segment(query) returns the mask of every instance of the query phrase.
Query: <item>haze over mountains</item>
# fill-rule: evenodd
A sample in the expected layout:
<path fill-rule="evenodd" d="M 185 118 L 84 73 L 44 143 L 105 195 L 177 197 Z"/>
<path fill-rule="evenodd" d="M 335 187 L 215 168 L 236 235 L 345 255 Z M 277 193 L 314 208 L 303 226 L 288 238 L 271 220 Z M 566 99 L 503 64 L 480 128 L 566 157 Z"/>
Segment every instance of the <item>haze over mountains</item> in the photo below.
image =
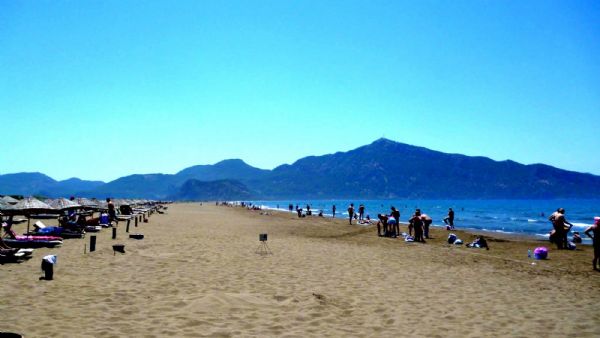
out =
<path fill-rule="evenodd" d="M 304 199 L 345 199 L 350 198 L 373 199 L 468 199 L 508 199 L 597 198 L 600 187 L 600 176 L 569 171 L 541 164 L 525 165 L 512 161 L 494 161 L 488 158 L 444 153 L 383 139 L 379 139 L 371 144 L 346 152 L 303 158 L 290 165 L 282 165 L 272 170 L 266 170 L 255 168 L 238 159 L 225 160 L 212 165 L 201 165 L 189 167 L 173 175 L 165 174 L 129 175 L 107 183 L 96 181 L 86 181 L 75 178 L 63 181 L 56 181 L 42 173 L 24 173 L 0 175 L 0 194 L 25 195 L 42 195 L 50 197 L 69 196 L 166 199 L 183 200 Z"/>

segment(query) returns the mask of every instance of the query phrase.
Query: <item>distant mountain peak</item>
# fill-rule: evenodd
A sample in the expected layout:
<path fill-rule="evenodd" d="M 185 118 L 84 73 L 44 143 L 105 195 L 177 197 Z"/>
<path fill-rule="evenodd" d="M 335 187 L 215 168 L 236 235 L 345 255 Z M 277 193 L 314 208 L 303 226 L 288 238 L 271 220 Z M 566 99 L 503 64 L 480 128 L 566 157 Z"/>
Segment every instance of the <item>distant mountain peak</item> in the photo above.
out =
<path fill-rule="evenodd" d="M 391 140 L 384 137 L 382 137 L 372 142 L 373 145 L 378 144 L 396 144 L 397 142 Z"/>
<path fill-rule="evenodd" d="M 241 159 L 225 159 L 214 164 L 215 166 L 230 165 L 242 165 L 249 166 L 246 162 Z"/>

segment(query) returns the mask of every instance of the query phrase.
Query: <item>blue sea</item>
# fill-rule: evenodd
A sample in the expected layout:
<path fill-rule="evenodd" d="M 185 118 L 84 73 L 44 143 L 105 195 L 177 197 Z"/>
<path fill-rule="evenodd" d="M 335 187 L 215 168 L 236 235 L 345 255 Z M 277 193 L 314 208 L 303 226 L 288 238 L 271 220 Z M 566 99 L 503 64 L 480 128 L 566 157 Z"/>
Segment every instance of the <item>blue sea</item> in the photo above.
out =
<path fill-rule="evenodd" d="M 348 217 L 347 209 L 350 203 L 354 203 L 356 213 L 360 204 L 365 205 L 365 214 L 375 219 L 378 213 L 390 213 L 391 206 L 397 207 L 401 214 L 401 222 L 406 222 L 416 208 L 432 217 L 434 226 L 444 226 L 443 218 L 447 215 L 448 208 L 452 208 L 455 212 L 455 227 L 462 229 L 470 229 L 540 237 L 547 238 L 552 226 L 548 219 L 551 213 L 561 207 L 566 210 L 565 217 L 574 226 L 571 232 L 576 231 L 580 232 L 585 242 L 590 243 L 582 232 L 593 223 L 594 216 L 600 216 L 600 200 L 578 200 L 571 199 L 567 200 L 351 200 L 309 200 L 251 201 L 254 205 L 259 205 L 264 208 L 288 211 L 288 204 L 293 204 L 295 210 L 296 205 L 306 210 L 306 205 L 310 205 L 314 215 L 322 210 L 325 216 L 332 217 L 332 206 L 337 205 L 336 217 Z"/>

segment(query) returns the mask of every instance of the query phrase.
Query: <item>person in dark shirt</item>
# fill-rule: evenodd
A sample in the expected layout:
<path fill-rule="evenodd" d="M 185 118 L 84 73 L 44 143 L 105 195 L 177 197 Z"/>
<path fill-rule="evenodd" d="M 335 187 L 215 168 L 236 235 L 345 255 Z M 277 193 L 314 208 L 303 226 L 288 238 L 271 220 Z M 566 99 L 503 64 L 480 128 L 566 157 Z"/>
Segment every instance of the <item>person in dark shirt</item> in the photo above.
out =
<path fill-rule="evenodd" d="M 421 213 L 419 209 L 416 209 L 415 213 L 414 214 L 409 221 L 413 226 L 414 230 L 414 235 L 415 233 L 414 240 L 416 242 L 420 242 L 425 243 L 425 241 L 423 237 L 423 222 L 421 217 Z"/>
<path fill-rule="evenodd" d="M 114 221 L 118 224 L 118 220 L 117 220 L 115 207 L 113 203 L 110 198 L 108 198 L 106 199 L 109 217 L 110 222 Z"/>
<path fill-rule="evenodd" d="M 336 210 L 336 206 L 334 205 L 333 204 L 332 209 L 333 218 L 335 218 Z"/>
<path fill-rule="evenodd" d="M 443 219 L 444 223 L 450 226 L 450 229 L 454 229 L 454 212 L 452 208 L 449 208 L 448 214 L 446 218 Z"/>
<path fill-rule="evenodd" d="M 360 204 L 360 205 L 358 209 L 358 215 L 359 215 L 358 217 L 359 221 L 363 219 L 365 208 L 363 204 Z"/>
<path fill-rule="evenodd" d="M 354 216 L 355 212 L 354 211 L 354 207 L 353 203 L 351 203 L 347 210 L 348 211 L 349 219 L 349 224 L 352 224 L 352 220 Z"/>
<path fill-rule="evenodd" d="M 396 221 L 395 225 L 394 223 L 394 227 L 393 231 L 395 232 L 396 236 L 400 236 L 400 231 L 399 227 L 400 219 L 400 213 L 393 205 L 391 208 L 391 215 Z"/>

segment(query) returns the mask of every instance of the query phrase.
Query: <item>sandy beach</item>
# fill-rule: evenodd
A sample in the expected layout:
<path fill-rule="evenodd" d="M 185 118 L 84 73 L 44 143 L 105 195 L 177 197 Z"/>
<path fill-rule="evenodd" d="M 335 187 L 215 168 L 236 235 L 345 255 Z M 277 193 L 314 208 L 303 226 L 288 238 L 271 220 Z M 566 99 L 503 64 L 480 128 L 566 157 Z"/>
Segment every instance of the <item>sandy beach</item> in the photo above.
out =
<path fill-rule="evenodd" d="M 574 251 L 557 251 L 547 243 L 513 238 L 489 238 L 490 251 L 446 245 L 447 230 L 432 229 L 433 238 L 425 244 L 407 243 L 399 239 L 377 237 L 376 228 L 347 224 L 347 220 L 312 217 L 299 219 L 295 214 L 265 212 L 218 206 L 212 204 L 172 204 L 165 215 L 155 215 L 129 232 L 144 233 L 144 240 L 127 239 L 124 222 L 119 223 L 117 240 L 112 240 L 110 228 L 97 233 L 97 251 L 83 254 L 90 237 L 66 240 L 61 248 L 36 250 L 33 258 L 20 264 L 0 265 L 1 331 L 16 332 L 28 337 L 227 337 L 240 336 L 275 337 L 400 337 L 600 337 L 597 315 L 600 303 L 600 274 L 591 270 L 592 247 L 581 247 Z M 52 281 L 39 280 L 41 257 L 50 253 L 59 256 Z M 549 260 L 537 261 L 527 258 L 527 250 L 543 245 L 550 248 Z M 257 255 L 258 233 L 268 233 L 268 243 L 273 255 Z M 126 253 L 113 255 L 112 244 L 124 243 Z M 475 236 L 456 230 L 457 236 L 467 243 Z M 20 223 L 14 229 L 22 234 L 25 225 Z"/>

